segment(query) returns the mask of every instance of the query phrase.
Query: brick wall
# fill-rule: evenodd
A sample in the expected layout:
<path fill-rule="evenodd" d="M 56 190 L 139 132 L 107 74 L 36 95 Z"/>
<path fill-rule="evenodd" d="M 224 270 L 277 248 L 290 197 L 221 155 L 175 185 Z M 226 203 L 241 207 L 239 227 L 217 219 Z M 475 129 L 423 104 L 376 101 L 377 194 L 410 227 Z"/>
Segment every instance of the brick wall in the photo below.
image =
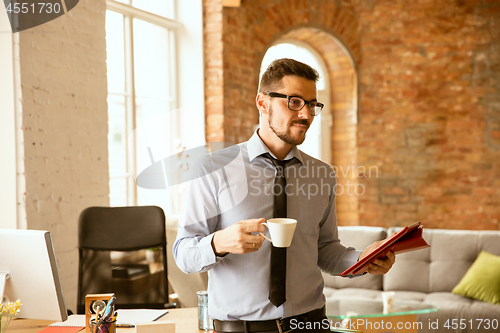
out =
<path fill-rule="evenodd" d="M 24 171 L 19 177 L 24 178 L 26 191 L 21 205 L 25 205 L 27 229 L 49 230 L 52 234 L 67 307 L 76 311 L 77 262 L 77 222 L 80 211 L 91 205 L 108 205 L 108 195 L 107 128 L 105 26 L 105 1 L 83 0 L 66 15 L 40 26 L 19 33 L 19 57 L 22 100 L 22 118 L 21 131 L 23 139 Z"/>
<path fill-rule="evenodd" d="M 358 141 L 360 163 L 379 166 L 379 179 L 363 179 L 369 193 L 360 199 L 360 220 L 375 225 L 406 224 L 420 219 L 427 227 L 461 229 L 500 229 L 500 181 L 500 153 L 498 145 L 498 104 L 500 100 L 499 77 L 499 3 L 484 1 L 415 1 L 409 2 L 377 3 L 371 6 L 360 6 L 358 13 L 363 32 L 363 62 L 360 71 L 360 119 Z"/>
<path fill-rule="evenodd" d="M 221 0 L 207 0 L 203 2 L 203 13 L 204 23 L 203 32 L 204 44 L 209 46 L 204 48 L 205 70 L 204 76 L 205 84 L 205 110 L 206 132 L 207 142 L 225 142 L 223 104 L 223 70 L 222 53 L 223 49 L 222 42 L 222 10 Z"/>
<path fill-rule="evenodd" d="M 342 167 L 351 162 L 359 170 L 367 170 L 351 180 L 364 188 L 364 194 L 353 198 L 339 198 L 339 223 L 383 226 L 404 225 L 420 219 L 427 227 L 457 229 L 461 228 L 500 229 L 500 76 L 499 1 L 432 1 L 266 0 L 245 1 L 240 8 L 222 8 L 219 2 L 213 4 L 210 17 L 205 14 L 205 27 L 213 26 L 212 17 L 221 25 L 216 44 L 205 39 L 205 50 L 215 50 L 223 56 L 218 68 L 206 67 L 206 72 L 220 70 L 223 80 L 217 83 L 221 105 L 207 110 L 207 118 L 216 114 L 219 127 L 213 122 L 207 123 L 207 139 L 222 137 L 231 142 L 240 142 L 249 138 L 258 122 L 258 113 L 254 104 L 261 61 L 268 47 L 284 36 L 307 43 L 319 53 L 328 66 L 335 124 L 332 133 L 332 164 Z M 206 65 L 215 63 L 210 59 L 206 59 Z M 346 63 L 349 58 L 353 60 L 351 67 Z"/>

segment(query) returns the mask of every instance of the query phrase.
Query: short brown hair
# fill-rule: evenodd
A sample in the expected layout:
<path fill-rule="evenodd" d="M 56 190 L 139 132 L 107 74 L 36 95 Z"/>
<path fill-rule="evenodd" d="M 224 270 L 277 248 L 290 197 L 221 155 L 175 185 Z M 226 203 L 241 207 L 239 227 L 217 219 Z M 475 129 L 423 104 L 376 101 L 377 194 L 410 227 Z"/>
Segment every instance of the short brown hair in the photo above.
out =
<path fill-rule="evenodd" d="M 316 70 L 308 65 L 293 59 L 285 58 L 274 60 L 267 68 L 263 74 L 259 86 L 258 93 L 272 91 L 280 88 L 283 77 L 290 75 L 294 75 L 317 82 L 320 76 Z"/>

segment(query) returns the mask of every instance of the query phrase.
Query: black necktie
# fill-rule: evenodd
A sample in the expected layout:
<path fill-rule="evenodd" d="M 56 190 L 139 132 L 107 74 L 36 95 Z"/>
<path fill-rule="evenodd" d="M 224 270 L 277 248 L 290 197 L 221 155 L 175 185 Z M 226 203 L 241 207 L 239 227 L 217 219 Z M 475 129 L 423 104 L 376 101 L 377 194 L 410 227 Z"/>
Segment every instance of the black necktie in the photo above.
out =
<path fill-rule="evenodd" d="M 271 253 L 270 280 L 270 287 L 269 298 L 272 304 L 278 307 L 286 301 L 286 257 L 287 251 L 286 247 L 281 248 L 272 245 Z M 263 156 L 270 158 L 276 169 L 276 175 L 273 190 L 274 197 L 273 216 L 275 218 L 287 218 L 287 201 L 285 189 L 286 187 L 285 166 L 291 160 L 283 161 L 278 160 L 267 154 Z"/>

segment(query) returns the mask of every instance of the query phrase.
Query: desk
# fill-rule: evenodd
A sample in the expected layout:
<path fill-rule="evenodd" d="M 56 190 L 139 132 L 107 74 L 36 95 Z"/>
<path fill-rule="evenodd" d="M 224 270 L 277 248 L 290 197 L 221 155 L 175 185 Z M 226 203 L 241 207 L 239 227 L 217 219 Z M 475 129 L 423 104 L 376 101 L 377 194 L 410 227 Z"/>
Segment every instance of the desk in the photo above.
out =
<path fill-rule="evenodd" d="M 169 309 L 169 313 L 162 317 L 157 321 L 171 321 L 175 322 L 176 328 L 176 333 L 204 333 L 205 331 L 198 329 L 197 308 L 181 308 L 179 309 Z M 8 333 L 36 333 L 53 323 L 54 321 L 23 319 L 13 319 L 7 330 Z M 116 332 L 131 333 L 135 332 L 135 328 L 131 328 L 127 329 L 123 328 L 119 328 Z"/>

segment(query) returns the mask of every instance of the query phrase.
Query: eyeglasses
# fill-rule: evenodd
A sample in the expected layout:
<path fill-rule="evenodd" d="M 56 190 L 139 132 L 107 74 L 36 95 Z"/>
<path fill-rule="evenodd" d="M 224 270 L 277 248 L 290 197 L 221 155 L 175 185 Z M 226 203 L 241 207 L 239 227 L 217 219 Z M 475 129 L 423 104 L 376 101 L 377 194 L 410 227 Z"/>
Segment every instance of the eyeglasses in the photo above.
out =
<path fill-rule="evenodd" d="M 321 103 L 316 101 L 307 101 L 300 97 L 296 96 L 289 96 L 284 94 L 273 92 L 264 92 L 264 94 L 271 97 L 282 98 L 288 98 L 288 108 L 293 111 L 300 111 L 307 103 L 311 116 L 315 116 L 319 115 L 324 106 L 325 105 Z"/>

